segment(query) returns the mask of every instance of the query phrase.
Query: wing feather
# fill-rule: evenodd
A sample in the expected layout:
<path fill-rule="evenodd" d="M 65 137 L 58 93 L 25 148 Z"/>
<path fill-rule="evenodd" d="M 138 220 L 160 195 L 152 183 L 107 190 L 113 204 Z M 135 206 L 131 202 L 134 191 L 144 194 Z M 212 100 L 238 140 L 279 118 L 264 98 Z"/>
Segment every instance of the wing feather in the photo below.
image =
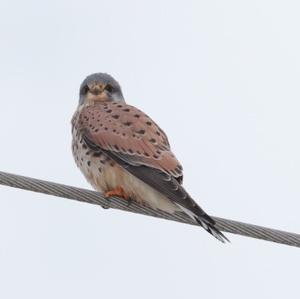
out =
<path fill-rule="evenodd" d="M 182 180 L 182 167 L 171 151 L 169 143 L 166 135 L 153 120 L 141 111 L 130 105 L 114 103 L 107 103 L 84 107 L 80 112 L 78 116 L 78 126 L 87 138 L 102 149 L 112 151 L 115 155 L 131 164 L 140 165 L 145 165 L 160 170 L 173 176 L 180 181 Z"/>
<path fill-rule="evenodd" d="M 153 120 L 141 111 L 134 107 L 126 104 L 122 104 L 114 103 L 103 103 L 91 106 L 83 107 L 74 117 L 72 121 L 74 126 L 76 121 L 76 126 L 85 142 L 94 150 L 103 152 L 134 176 L 163 194 L 199 223 L 211 234 L 223 242 L 228 239 L 215 227 L 215 221 L 201 209 L 197 203 L 193 200 L 181 185 L 183 176 L 182 167 L 172 152 L 166 135 Z"/>
<path fill-rule="evenodd" d="M 171 151 L 169 143 L 165 134 L 152 119 L 136 108 L 125 104 L 107 103 L 84 107 L 80 112 L 77 118 L 78 126 L 85 141 L 91 148 L 104 152 L 129 172 L 163 194 L 172 201 L 198 215 L 205 216 L 205 212 L 199 207 L 180 184 L 182 180 L 182 167 Z"/>

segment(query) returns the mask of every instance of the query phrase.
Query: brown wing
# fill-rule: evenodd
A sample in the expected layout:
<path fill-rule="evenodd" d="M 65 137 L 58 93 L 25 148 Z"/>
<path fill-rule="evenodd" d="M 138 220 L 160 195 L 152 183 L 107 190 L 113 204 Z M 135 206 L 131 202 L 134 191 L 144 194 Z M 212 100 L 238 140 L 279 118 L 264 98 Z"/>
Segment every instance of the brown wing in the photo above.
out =
<path fill-rule="evenodd" d="M 165 134 L 154 121 L 141 111 L 134 107 L 129 105 L 116 103 L 107 103 L 84 107 L 79 114 L 78 121 L 79 128 L 83 131 L 86 138 L 98 146 L 103 150 L 111 151 L 116 156 L 132 165 L 145 165 L 162 171 L 172 176 L 180 181 L 182 180 L 182 167 L 171 151 L 169 143 Z"/>
<path fill-rule="evenodd" d="M 105 103 L 82 108 L 77 118 L 76 116 L 77 125 L 86 143 L 95 150 L 99 150 L 106 153 L 109 157 L 113 159 L 129 172 L 166 196 L 166 197 L 209 222 L 214 223 L 212 219 L 199 207 L 180 184 L 182 180 L 182 167 L 170 150 L 170 146 L 167 138 L 165 134 L 152 119 L 136 108 L 125 104 L 111 103 Z"/>
<path fill-rule="evenodd" d="M 170 146 L 167 138 L 164 132 L 159 128 L 157 124 L 141 111 L 134 107 L 125 104 L 113 103 L 106 103 L 83 108 L 73 119 L 73 123 L 79 130 L 84 140 L 89 146 L 95 150 L 104 152 L 121 166 L 133 175 L 163 194 L 175 203 L 181 206 L 192 217 L 210 233 L 223 242 L 228 239 L 215 227 L 215 221 L 200 208 L 181 185 L 182 181 L 182 167 L 170 150 Z"/>

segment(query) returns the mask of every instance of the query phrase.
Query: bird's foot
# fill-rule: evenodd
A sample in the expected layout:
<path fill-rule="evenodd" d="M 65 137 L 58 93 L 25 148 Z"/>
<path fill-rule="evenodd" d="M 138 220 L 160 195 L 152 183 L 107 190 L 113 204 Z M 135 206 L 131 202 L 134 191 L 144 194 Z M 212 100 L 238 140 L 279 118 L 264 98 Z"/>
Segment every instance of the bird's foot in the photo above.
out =
<path fill-rule="evenodd" d="M 104 194 L 106 198 L 112 197 L 115 196 L 122 198 L 128 201 L 130 201 L 130 196 L 127 194 L 126 193 L 122 187 L 119 186 L 114 189 L 106 192 L 104 193 L 106 194 Z"/>
<path fill-rule="evenodd" d="M 110 207 L 111 202 L 110 201 L 107 197 L 106 202 L 106 204 L 101 206 L 103 207 L 101 208 L 105 209 L 109 209 Z"/>

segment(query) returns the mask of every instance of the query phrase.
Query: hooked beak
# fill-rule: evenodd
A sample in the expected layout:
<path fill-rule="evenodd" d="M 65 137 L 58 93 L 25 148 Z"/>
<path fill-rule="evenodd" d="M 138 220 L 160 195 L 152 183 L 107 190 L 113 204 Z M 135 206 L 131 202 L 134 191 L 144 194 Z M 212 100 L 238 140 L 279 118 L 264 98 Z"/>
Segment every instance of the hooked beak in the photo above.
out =
<path fill-rule="evenodd" d="M 88 85 L 89 92 L 92 93 L 92 94 L 97 96 L 101 94 L 105 91 L 105 85 L 101 83 L 93 83 Z"/>
<path fill-rule="evenodd" d="M 94 82 L 92 83 L 87 85 L 87 92 L 82 97 L 79 103 L 94 104 L 98 102 L 105 102 L 112 101 L 113 99 L 109 93 L 105 88 L 107 86 L 103 83 L 99 82 Z"/>

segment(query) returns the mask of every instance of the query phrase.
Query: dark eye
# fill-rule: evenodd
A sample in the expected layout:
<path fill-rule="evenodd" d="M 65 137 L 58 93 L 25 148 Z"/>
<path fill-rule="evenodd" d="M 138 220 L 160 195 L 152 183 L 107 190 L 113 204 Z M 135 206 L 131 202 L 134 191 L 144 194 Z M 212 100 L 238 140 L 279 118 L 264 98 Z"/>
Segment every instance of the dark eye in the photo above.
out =
<path fill-rule="evenodd" d="M 108 92 L 112 93 L 114 91 L 114 87 L 110 84 L 107 84 L 105 88 Z"/>
<path fill-rule="evenodd" d="M 88 86 L 86 85 L 82 88 L 81 93 L 83 94 L 87 94 L 87 93 L 89 90 Z"/>

